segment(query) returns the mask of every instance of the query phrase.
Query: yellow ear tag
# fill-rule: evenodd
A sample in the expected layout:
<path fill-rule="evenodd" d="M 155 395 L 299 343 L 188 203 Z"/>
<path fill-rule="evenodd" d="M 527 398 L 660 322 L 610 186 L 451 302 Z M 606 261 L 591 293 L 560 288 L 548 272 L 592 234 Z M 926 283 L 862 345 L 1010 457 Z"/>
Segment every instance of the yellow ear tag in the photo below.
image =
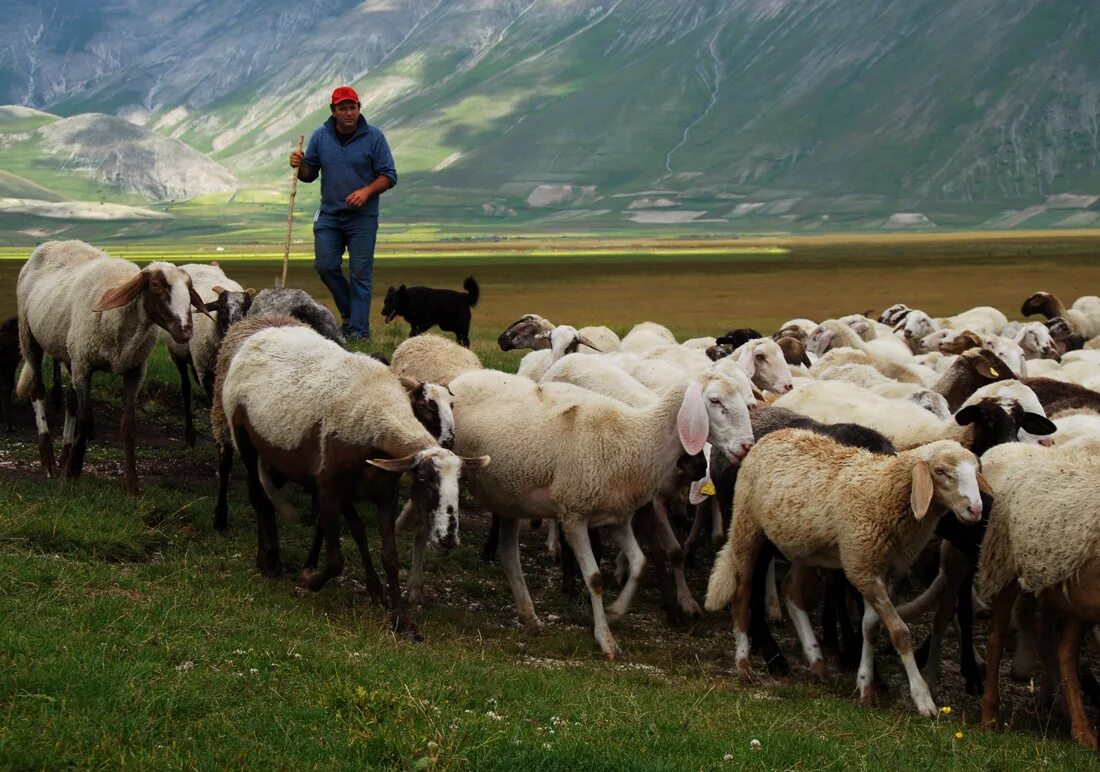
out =
<path fill-rule="evenodd" d="M 715 487 L 712 482 L 708 481 L 700 489 L 700 493 L 707 495 L 715 495 L 716 491 Z"/>
<path fill-rule="evenodd" d="M 990 373 L 995 377 L 999 377 L 999 373 L 996 369 L 991 367 L 990 369 Z"/>

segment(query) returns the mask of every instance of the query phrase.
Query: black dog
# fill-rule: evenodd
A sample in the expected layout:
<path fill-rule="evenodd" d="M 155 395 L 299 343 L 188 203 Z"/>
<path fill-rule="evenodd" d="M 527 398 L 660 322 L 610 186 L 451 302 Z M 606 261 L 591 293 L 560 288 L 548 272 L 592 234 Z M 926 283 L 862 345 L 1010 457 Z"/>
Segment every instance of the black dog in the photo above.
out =
<path fill-rule="evenodd" d="M 434 325 L 438 325 L 442 330 L 455 333 L 457 342 L 469 348 L 469 329 L 471 318 L 471 308 L 477 305 L 479 297 L 479 285 L 471 275 L 462 283 L 466 293 L 453 290 L 431 288 L 420 286 L 407 287 L 403 284 L 396 288 L 391 286 L 388 290 L 383 304 L 382 313 L 387 323 L 400 315 L 411 325 L 410 336 L 420 335 Z"/>

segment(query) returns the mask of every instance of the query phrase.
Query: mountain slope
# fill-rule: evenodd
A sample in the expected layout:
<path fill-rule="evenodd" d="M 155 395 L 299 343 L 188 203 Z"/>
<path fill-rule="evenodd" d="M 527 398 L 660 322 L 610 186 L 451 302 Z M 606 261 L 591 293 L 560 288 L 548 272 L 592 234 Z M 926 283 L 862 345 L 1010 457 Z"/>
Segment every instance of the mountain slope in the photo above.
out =
<path fill-rule="evenodd" d="M 1100 5 L 1090 0 L 870 0 L 858 4 L 830 0 L 430 0 L 178 2 L 166 7 L 147 0 L 92 0 L 75 9 L 16 0 L 11 17 L 16 33 L 0 49 L 0 98 L 71 115 L 92 110 L 120 115 L 208 154 L 249 186 L 284 183 L 285 157 L 299 132 L 307 135 L 327 117 L 326 93 L 340 81 L 358 87 L 368 119 L 385 126 L 403 178 L 388 204 L 397 212 L 539 216 L 550 210 L 610 211 L 613 218 L 660 221 L 664 210 L 680 210 L 673 218 L 810 225 L 851 220 L 887 227 L 974 222 L 1049 205 L 1055 195 L 1100 194 Z M 655 194 L 666 202 L 644 215 Z"/>

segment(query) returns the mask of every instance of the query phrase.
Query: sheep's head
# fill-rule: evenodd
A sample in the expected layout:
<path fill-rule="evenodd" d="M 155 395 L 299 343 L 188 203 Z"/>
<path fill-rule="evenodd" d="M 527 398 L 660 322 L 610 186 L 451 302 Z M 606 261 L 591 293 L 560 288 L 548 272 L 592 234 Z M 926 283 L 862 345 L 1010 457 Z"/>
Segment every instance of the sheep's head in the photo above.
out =
<path fill-rule="evenodd" d="M 867 317 L 861 314 L 850 314 L 837 320 L 846 325 L 854 331 L 862 340 L 867 341 L 874 340 L 877 336 L 877 330 L 871 320 Z"/>
<path fill-rule="evenodd" d="M 536 314 L 526 314 L 511 324 L 500 335 L 497 342 L 502 351 L 527 348 L 538 350 L 550 348 L 550 333 L 554 330 L 554 325 L 544 318 Z"/>
<path fill-rule="evenodd" d="M 490 462 L 490 456 L 470 458 L 461 457 L 449 450 L 439 447 L 432 447 L 401 459 L 384 459 L 368 460 L 368 464 L 390 472 L 400 472 L 411 471 L 413 475 L 410 491 L 413 505 L 429 523 L 429 543 L 438 554 L 446 554 L 460 543 L 459 532 L 459 485 L 462 472 L 483 468 Z"/>
<path fill-rule="evenodd" d="M 1053 294 L 1043 291 L 1039 291 L 1028 297 L 1023 303 L 1021 307 L 1021 314 L 1026 317 L 1035 314 L 1041 314 L 1048 318 L 1059 316 L 1062 312 L 1061 304 Z"/>
<path fill-rule="evenodd" d="M 728 376 L 715 372 L 709 372 L 694 377 L 688 382 L 677 418 L 677 428 L 684 450 L 691 455 L 701 452 L 707 440 L 734 462 L 738 463 L 751 448 L 754 443 L 748 408 L 736 382 Z"/>
<path fill-rule="evenodd" d="M 883 311 L 879 318 L 880 322 L 894 328 L 908 315 L 911 310 L 907 305 L 900 303 L 891 306 Z"/>
<path fill-rule="evenodd" d="M 580 345 L 584 345 L 596 351 L 600 351 L 595 345 L 579 332 L 576 328 L 569 325 L 559 325 L 553 329 L 549 335 L 550 345 L 552 353 L 552 361 L 556 361 L 567 354 L 576 352 Z"/>
<path fill-rule="evenodd" d="M 222 334 L 226 333 L 231 325 L 245 316 L 251 306 L 256 290 L 251 288 L 241 292 L 227 290 L 216 284 L 211 289 L 217 296 L 216 300 L 205 304 L 206 311 L 215 313 L 218 326 Z"/>
<path fill-rule="evenodd" d="M 149 264 L 130 280 L 106 291 L 92 310 L 97 313 L 124 307 L 140 298 L 147 318 L 168 332 L 177 343 L 188 343 L 193 333 L 191 306 L 209 317 L 202 299 L 193 288 L 191 280 L 187 273 L 170 263 L 155 262 Z"/>
<path fill-rule="evenodd" d="M 453 394 L 445 387 L 439 384 L 423 383 L 413 379 L 403 377 L 399 379 L 409 395 L 413 412 L 417 419 L 436 439 L 440 446 L 449 449 L 453 449 L 454 437 Z"/>
<path fill-rule="evenodd" d="M 787 336 L 782 336 L 774 340 L 782 351 L 785 361 L 790 365 L 799 365 L 805 367 L 811 367 L 813 363 L 810 360 L 805 347 L 802 341 L 793 337 Z"/>
<path fill-rule="evenodd" d="M 1022 325 L 1013 338 L 1021 346 L 1027 358 L 1046 358 L 1057 359 L 1059 355 L 1052 335 L 1049 329 L 1041 323 L 1035 322 Z"/>
<path fill-rule="evenodd" d="M 768 338 L 757 338 L 746 343 L 733 353 L 738 363 L 760 389 L 781 394 L 792 390 L 793 386 L 791 373 L 783 352 L 778 343 Z"/>
<path fill-rule="evenodd" d="M 903 338 L 908 342 L 914 340 L 920 340 L 936 331 L 939 327 L 928 314 L 919 310 L 911 310 L 894 328 L 900 329 Z"/>
<path fill-rule="evenodd" d="M 911 471 L 910 507 L 915 518 L 919 520 L 924 518 L 934 502 L 953 513 L 962 523 L 973 524 L 980 520 L 983 510 L 981 492 L 992 493 L 980 470 L 977 456 L 954 441 L 942 440 L 922 446 L 915 452 L 918 458 Z"/>
<path fill-rule="evenodd" d="M 807 352 L 819 356 L 823 355 L 833 348 L 843 347 L 847 344 L 845 339 L 858 338 L 849 327 L 834 319 L 835 320 L 826 320 L 817 325 L 811 332 L 805 345 Z M 851 341 L 855 345 L 859 345 L 855 341 Z"/>

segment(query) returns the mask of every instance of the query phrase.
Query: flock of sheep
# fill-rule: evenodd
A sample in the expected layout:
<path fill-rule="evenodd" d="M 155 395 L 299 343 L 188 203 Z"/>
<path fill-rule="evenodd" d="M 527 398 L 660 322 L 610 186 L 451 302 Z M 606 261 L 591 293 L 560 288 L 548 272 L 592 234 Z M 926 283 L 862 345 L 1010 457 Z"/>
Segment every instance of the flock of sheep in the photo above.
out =
<path fill-rule="evenodd" d="M 820 322 L 794 318 L 770 338 L 748 329 L 680 342 L 662 325 L 642 322 L 621 338 L 606 327 L 572 328 L 529 313 L 499 335 L 501 349 L 531 348 L 515 375 L 484 368 L 475 353 L 441 336 L 417 335 L 398 346 L 391 360 L 347 351 L 331 314 L 300 290 L 245 290 L 214 266 L 151 263 L 143 268 L 72 240 L 39 246 L 19 273 L 18 338 L 25 362 L 16 391 L 33 402 L 43 468 L 51 475 L 79 476 L 91 423 L 89 382 L 96 369 L 122 374 L 125 488 L 137 492 L 133 409 L 149 356 L 163 330 L 180 373 L 189 445 L 194 441 L 190 402 L 191 373 L 209 395 L 214 438 L 219 446 L 217 528 L 227 527 L 226 491 L 234 452 L 241 453 L 258 528 L 257 565 L 268 576 L 282 570 L 275 513 L 292 507 L 281 489 L 288 480 L 311 490 L 317 528 L 301 581 L 315 591 L 343 570 L 342 521 L 358 546 L 371 596 L 390 609 L 395 629 L 417 634 L 404 605 L 421 600 L 425 545 L 445 554 L 459 543 L 459 487 L 494 516 L 492 537 L 523 624 L 540 625 L 521 567 L 517 535 L 522 521 L 546 522 L 548 550 L 572 554 L 590 596 L 595 640 L 609 658 L 620 651 L 609 626 L 626 613 L 643 579 L 646 559 L 637 539 L 651 545 L 669 615 L 678 619 L 703 613 L 686 580 L 683 563 L 709 529 L 718 551 L 704 601 L 708 611 L 732 607 L 738 673 L 751 679 L 750 653 L 757 650 L 773 673 L 789 670 L 768 626 L 780 615 L 774 563 L 787 564 L 783 600 L 811 672 L 823 677 L 826 665 L 808 612 L 817 584 L 824 582 L 823 634 L 842 639 L 842 660 L 856 665 L 861 700 L 875 703 L 874 641 L 881 620 L 904 665 L 917 711 L 931 716 L 943 634 L 954 619 L 959 625 L 961 666 L 969 691 L 983 688 L 980 659 L 973 644 L 974 596 L 992 603 L 982 722 L 997 724 L 999 664 L 1011 622 L 1018 627 L 1014 673 L 1021 674 L 1041 653 L 1062 689 L 1075 740 L 1097 747 L 1083 707 L 1082 688 L 1097 698 L 1100 688 L 1078 661 L 1082 639 L 1100 616 L 1100 517 L 1100 297 L 1082 297 L 1068 309 L 1046 292 L 1027 298 L 1022 314 L 1043 313 L 1047 322 L 1014 322 L 987 306 L 942 319 L 896 304 L 875 320 L 859 314 Z M 44 355 L 63 363 L 71 376 L 60 462 L 55 464 L 45 408 Z M 918 598 L 895 606 L 891 589 L 928 547 L 939 536 L 939 575 Z M 375 573 L 355 502 L 366 498 L 377 504 L 386 588 Z M 617 546 L 618 597 L 606 607 L 598 555 L 601 533 Z M 395 532 L 403 527 L 415 533 L 407 593 L 400 592 Z M 931 640 L 916 652 L 905 620 L 934 610 Z M 669 514 L 694 506 L 694 522 L 685 539 L 674 531 Z M 410 473 L 410 499 L 399 509 L 399 480 Z"/>

